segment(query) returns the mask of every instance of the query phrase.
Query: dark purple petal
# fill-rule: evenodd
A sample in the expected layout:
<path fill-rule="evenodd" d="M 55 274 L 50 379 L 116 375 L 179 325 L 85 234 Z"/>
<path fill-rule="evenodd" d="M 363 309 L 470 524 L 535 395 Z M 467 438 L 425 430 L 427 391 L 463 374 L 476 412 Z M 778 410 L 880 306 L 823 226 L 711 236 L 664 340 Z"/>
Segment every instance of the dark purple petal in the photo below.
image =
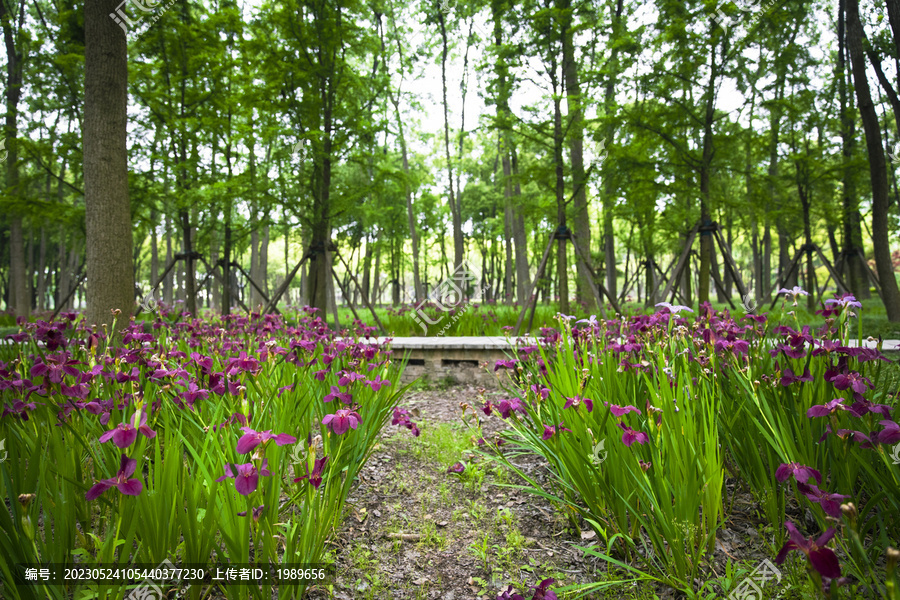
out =
<path fill-rule="evenodd" d="M 101 481 L 92 486 L 85 495 L 86 500 L 90 501 L 94 500 L 111 487 L 113 485 L 105 481 Z"/>
<path fill-rule="evenodd" d="M 812 550 L 809 554 L 809 560 L 812 565 L 822 576 L 834 579 L 841 576 L 840 565 L 837 557 L 833 551 L 829 548 L 821 548 L 816 550 Z"/>
<path fill-rule="evenodd" d="M 142 490 L 142 484 L 139 480 L 135 479 L 129 479 L 125 481 L 117 484 L 117 487 L 122 494 L 128 495 L 135 496 L 139 495 Z"/>

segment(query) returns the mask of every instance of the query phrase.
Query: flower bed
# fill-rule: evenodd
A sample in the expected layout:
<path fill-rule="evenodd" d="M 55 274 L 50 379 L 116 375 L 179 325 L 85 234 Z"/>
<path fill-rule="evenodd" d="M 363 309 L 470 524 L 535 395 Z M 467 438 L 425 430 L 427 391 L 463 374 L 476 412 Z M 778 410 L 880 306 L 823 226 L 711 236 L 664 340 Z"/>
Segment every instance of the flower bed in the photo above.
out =
<path fill-rule="evenodd" d="M 214 321 L 169 319 L 164 313 L 152 326 L 133 322 L 122 331 L 121 345 L 109 345 L 103 333 L 89 330 L 72 315 L 53 323 L 24 324 L 25 331 L 15 335 L 14 355 L 0 365 L 0 434 L 9 456 L 0 463 L 0 493 L 8 509 L 0 511 L 0 570 L 5 598 L 123 597 L 131 587 L 118 582 L 59 586 L 13 586 L 17 564 L 97 566 L 145 564 L 264 564 L 321 566 L 325 541 L 340 523 L 345 499 L 387 420 L 417 432 L 407 415 L 393 410 L 402 391 L 397 384 L 403 366 L 392 363 L 388 349 L 337 339 L 311 312 L 293 326 L 272 315 L 230 316 Z M 273 584 L 224 587 L 228 597 L 272 598 Z M 301 598 L 310 582 L 310 573 L 277 586 L 278 598 Z M 185 595 L 200 598 L 204 586 L 191 585 Z"/>
<path fill-rule="evenodd" d="M 585 550 L 636 576 L 704 597 L 713 591 L 711 562 L 718 530 L 730 516 L 738 488 L 750 489 L 762 516 L 777 527 L 768 548 L 759 548 L 780 565 L 793 549 L 806 554 L 812 588 L 849 597 L 900 597 L 894 572 L 900 531 L 900 429 L 896 422 L 897 369 L 877 350 L 849 347 L 849 321 L 858 305 L 851 296 L 827 302 L 822 327 L 813 333 L 808 326 L 768 323 L 766 316 L 748 315 L 739 320 L 705 306 L 696 317 L 685 307 L 664 305 L 653 315 L 606 321 L 561 319 L 560 331 L 545 329 L 541 345 L 519 346 L 517 358 L 497 362 L 495 371 L 508 374 L 507 399 L 486 402 L 482 411 L 508 419 L 514 428 L 503 446 L 484 453 L 515 470 L 515 457 L 525 451 L 545 457 L 552 477 L 543 485 L 521 473 L 533 492 L 556 500 L 598 533 L 599 545 Z M 818 527 L 808 528 L 797 516 L 812 514 Z M 726 475 L 736 486 L 725 486 Z"/>

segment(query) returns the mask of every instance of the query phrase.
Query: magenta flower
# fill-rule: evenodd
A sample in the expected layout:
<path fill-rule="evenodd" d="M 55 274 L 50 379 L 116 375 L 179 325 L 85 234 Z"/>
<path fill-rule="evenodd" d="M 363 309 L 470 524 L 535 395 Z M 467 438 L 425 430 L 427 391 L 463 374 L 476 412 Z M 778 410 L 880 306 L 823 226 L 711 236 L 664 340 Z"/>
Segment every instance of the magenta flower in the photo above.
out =
<path fill-rule="evenodd" d="M 322 420 L 322 424 L 331 428 L 336 435 L 341 435 L 345 433 L 350 429 L 357 429 L 358 425 L 361 421 L 360 415 L 356 412 L 349 409 L 339 409 L 333 414 L 326 415 Z"/>
<path fill-rule="evenodd" d="M 147 411 L 141 410 L 140 425 L 134 423 L 138 413 L 134 414 L 130 423 L 120 423 L 113 429 L 108 431 L 99 437 L 99 442 L 104 443 L 112 439 L 115 445 L 120 448 L 125 448 L 134 443 L 139 432 L 148 438 L 152 438 L 156 437 L 156 432 L 151 429 L 146 425 L 147 417 Z"/>
<path fill-rule="evenodd" d="M 136 469 L 136 459 L 129 459 L 124 453 L 121 456 L 120 468 L 115 477 L 99 481 L 85 493 L 86 500 L 91 501 L 97 498 L 108 489 L 115 486 L 122 494 L 134 496 L 139 495 L 142 490 L 142 484 L 139 480 L 130 478 Z"/>
<path fill-rule="evenodd" d="M 323 400 L 327 403 L 331 401 L 336 398 L 340 400 L 346 404 L 350 404 L 352 400 L 352 395 L 349 393 L 341 391 L 338 386 L 330 386 L 330 393 L 325 396 Z"/>
<path fill-rule="evenodd" d="M 315 459 L 314 466 L 312 473 L 309 472 L 308 462 L 306 465 L 307 474 L 296 478 L 292 481 L 296 483 L 306 478 L 310 484 L 316 489 L 318 490 L 322 482 L 322 476 L 325 465 L 329 459 L 327 456 L 320 459 Z"/>
<path fill-rule="evenodd" d="M 673 305 L 667 302 L 662 302 L 655 305 L 658 308 L 662 307 L 668 309 L 671 314 L 676 315 L 680 312 L 685 311 L 693 313 L 692 309 L 686 306 L 680 305 Z"/>
<path fill-rule="evenodd" d="M 465 466 L 461 462 L 457 462 L 447 469 L 447 473 L 455 473 L 460 474 L 464 472 Z"/>
<path fill-rule="evenodd" d="M 497 360 L 495 364 L 494 371 L 495 372 L 502 368 L 514 369 L 517 359 L 511 359 L 507 360 Z"/>
<path fill-rule="evenodd" d="M 550 393 L 550 389 L 543 386 L 542 385 L 532 384 L 531 389 L 535 394 L 541 397 L 541 399 L 546 400 Z"/>
<path fill-rule="evenodd" d="M 265 508 L 265 505 L 261 505 L 252 509 L 252 517 L 255 523 L 259 523 L 258 522 Z M 247 516 L 247 511 L 242 511 L 237 513 L 237 516 Z"/>
<path fill-rule="evenodd" d="M 861 394 L 874 387 L 869 379 L 862 376 L 857 372 L 854 372 L 838 374 L 832 382 L 836 389 L 841 390 L 852 388 L 854 392 Z"/>
<path fill-rule="evenodd" d="M 825 300 L 824 305 L 838 305 L 842 308 L 849 306 L 858 308 L 862 308 L 861 303 L 857 301 L 855 297 L 851 294 L 847 293 L 836 299 L 831 299 Z"/>
<path fill-rule="evenodd" d="M 531 600 L 558 600 L 558 596 L 553 591 L 548 589 L 555 581 L 552 577 L 544 580 L 535 588 L 535 592 Z"/>
<path fill-rule="evenodd" d="M 238 440 L 236 450 L 238 454 L 244 454 L 250 452 L 258 446 L 274 439 L 277 446 L 282 446 L 296 443 L 296 438 L 286 434 L 272 434 L 270 430 L 262 432 L 258 432 L 248 427 L 242 427 L 240 430 L 246 433 Z"/>
<path fill-rule="evenodd" d="M 878 423 L 885 428 L 877 434 L 877 439 L 880 444 L 894 444 L 900 441 L 900 425 L 893 421 L 889 420 L 882 420 Z"/>
<path fill-rule="evenodd" d="M 640 410 L 632 405 L 628 405 L 624 407 L 616 405 L 610 405 L 610 410 L 615 417 L 621 417 L 627 413 L 632 412 L 640 414 Z"/>
<path fill-rule="evenodd" d="M 793 299 L 800 295 L 806 296 L 810 295 L 799 286 L 795 286 L 791 289 L 782 288 L 778 290 L 777 295 L 779 295 L 783 293 L 789 296 Z"/>
<path fill-rule="evenodd" d="M 543 441 L 549 440 L 556 432 L 556 427 L 548 425 L 544 425 L 544 431 L 542 437 Z"/>
<path fill-rule="evenodd" d="M 798 483 L 807 483 L 810 478 L 815 478 L 820 485 L 822 481 L 821 472 L 796 462 L 789 462 L 791 463 L 781 464 L 777 469 L 775 475 L 777 482 L 785 482 L 789 477 L 793 476 Z"/>
<path fill-rule="evenodd" d="M 566 403 L 564 404 L 564 408 L 577 407 L 583 403 L 586 407 L 588 412 L 591 412 L 593 407 L 593 403 L 591 399 L 582 397 L 577 395 L 574 397 L 566 397 Z"/>
<path fill-rule="evenodd" d="M 622 423 L 618 423 L 617 426 L 623 430 L 622 442 L 628 447 L 629 447 L 635 442 L 642 444 L 649 442 L 649 436 L 643 432 L 638 432 Z"/>
<path fill-rule="evenodd" d="M 256 467 L 252 462 L 235 466 L 237 473 L 233 472 L 230 464 L 225 464 L 225 475 L 215 480 L 217 482 L 223 481 L 227 478 L 235 478 L 235 489 L 242 495 L 248 496 L 257 489 L 259 475 L 270 476 L 271 474 L 267 467 L 267 459 L 263 459 L 262 468 L 259 472 Z"/>
<path fill-rule="evenodd" d="M 343 387 L 347 386 L 353 382 L 360 380 L 365 379 L 364 375 L 355 372 L 349 371 L 341 371 L 339 373 L 340 377 L 338 382 L 339 386 Z"/>
<path fill-rule="evenodd" d="M 820 575 L 830 578 L 840 578 L 840 564 L 834 552 L 825 546 L 835 534 L 835 528 L 830 528 L 815 541 L 803 538 L 792 522 L 788 521 L 784 524 L 789 533 L 790 539 L 783 547 L 775 559 L 776 564 L 782 564 L 791 550 L 798 550 L 804 553 L 813 567 Z"/>
<path fill-rule="evenodd" d="M 840 507 L 841 501 L 848 499 L 850 496 L 838 494 L 830 494 L 823 491 L 817 487 L 798 482 L 797 486 L 799 491 L 811 501 L 819 504 L 828 515 L 839 519 L 841 515 Z"/>
<path fill-rule="evenodd" d="M 199 388 L 195 382 L 189 382 L 188 390 L 179 394 L 187 403 L 191 408 L 197 400 L 205 400 L 208 398 L 209 390 Z"/>
<path fill-rule="evenodd" d="M 850 409 L 843 405 L 844 399 L 842 398 L 837 398 L 823 405 L 814 405 L 806 413 L 807 417 L 811 418 L 831 415 L 839 410 L 846 411 Z"/>
<path fill-rule="evenodd" d="M 493 406 L 500 412 L 503 419 L 508 419 L 514 410 L 522 413 L 526 413 L 526 409 L 518 396 L 513 398 L 505 399 Z"/>
<path fill-rule="evenodd" d="M 372 380 L 366 380 L 363 384 L 370 387 L 373 392 L 378 392 L 381 388 L 385 387 L 389 387 L 391 384 L 390 380 L 384 379 L 380 379 L 377 375 L 376 378 Z"/>
<path fill-rule="evenodd" d="M 808 367 L 806 367 L 802 376 L 796 376 L 790 368 L 786 368 L 781 379 L 781 384 L 783 387 L 787 387 L 792 384 L 798 382 L 812 382 L 813 378 Z"/>

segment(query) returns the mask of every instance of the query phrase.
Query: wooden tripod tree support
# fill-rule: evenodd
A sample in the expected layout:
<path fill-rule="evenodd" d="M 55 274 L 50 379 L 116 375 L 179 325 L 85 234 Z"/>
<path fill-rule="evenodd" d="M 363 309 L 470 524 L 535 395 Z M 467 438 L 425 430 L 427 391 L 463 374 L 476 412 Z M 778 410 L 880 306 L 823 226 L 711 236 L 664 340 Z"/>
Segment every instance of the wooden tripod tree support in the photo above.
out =
<path fill-rule="evenodd" d="M 263 311 L 263 315 L 273 310 L 275 306 L 290 284 L 305 261 L 311 257 L 314 253 L 313 249 L 309 248 L 301 259 L 288 275 L 270 299 Z M 365 304 L 370 311 L 382 334 L 386 335 L 387 333 L 370 302 L 367 295 L 364 291 L 347 263 L 346 263 L 334 244 L 331 244 L 328 250 L 337 256 L 346 269 L 357 290 L 360 294 Z M 360 320 L 350 297 L 347 293 L 343 285 L 332 266 L 330 270 L 333 278 L 338 281 L 338 285 L 342 292 L 355 317 Z M 338 307 L 334 306 L 335 312 Z"/>
<path fill-rule="evenodd" d="M 844 262 L 848 259 L 849 255 L 855 255 L 859 257 L 866 270 L 867 276 L 870 282 L 875 289 L 879 297 L 883 300 L 883 292 L 877 274 L 871 269 L 861 248 L 857 247 L 850 251 L 841 251 L 838 257 L 838 261 L 834 264 L 834 269 L 840 274 L 843 270 Z M 831 278 L 826 279 L 826 284 Z"/>
<path fill-rule="evenodd" d="M 53 321 L 58 315 L 62 309 L 72 297 L 80 286 L 86 280 L 87 274 L 84 270 L 84 263 L 79 270 L 79 274 L 75 283 L 67 294 L 55 309 L 50 318 L 49 321 Z"/>
<path fill-rule="evenodd" d="M 684 247 L 671 278 L 668 282 L 662 297 L 667 299 L 672 293 L 672 300 L 674 300 L 673 290 L 682 274 L 691 254 L 693 243 L 698 233 L 702 235 L 712 235 L 722 254 L 726 267 L 729 271 L 741 297 L 746 298 L 748 293 L 741 278 L 729 247 L 720 234 L 718 223 L 710 221 L 705 223 L 699 222 L 690 230 Z M 724 287 L 718 274 L 715 270 L 711 269 L 714 281 L 724 294 Z M 734 307 L 733 303 L 729 297 L 728 302 Z"/>
<path fill-rule="evenodd" d="M 819 246 L 815 244 L 805 244 L 800 247 L 786 270 L 780 273 L 775 283 L 762 298 L 763 302 L 767 301 L 772 292 L 779 288 L 788 280 L 797 268 L 801 257 L 805 254 L 810 254 L 815 251 L 829 273 L 829 278 L 833 278 L 838 287 L 838 291 L 842 293 L 849 293 L 849 288 L 838 272 L 824 254 Z M 828 282 L 827 278 L 825 284 L 820 293 L 819 290 L 812 290 L 816 295 L 816 302 L 820 301 Z M 778 298 L 777 293 L 770 305 L 770 310 L 775 307 Z M 876 289 L 880 289 L 879 285 Z"/>
<path fill-rule="evenodd" d="M 621 312 L 616 299 L 611 296 L 599 280 L 597 272 L 593 269 L 587 259 L 582 253 L 574 238 L 574 234 L 564 226 L 559 226 L 550 237 L 544 252 L 535 277 L 530 287 L 527 299 L 517 320 L 514 335 L 518 336 L 526 313 L 530 309 L 528 325 L 529 332 L 532 327 L 537 303 L 535 293 L 538 283 L 543 276 L 551 249 L 554 242 L 562 239 L 571 241 L 577 258 L 593 277 L 596 287 L 592 285 L 591 290 L 601 315 L 605 317 L 601 294 L 607 298 L 615 311 Z"/>

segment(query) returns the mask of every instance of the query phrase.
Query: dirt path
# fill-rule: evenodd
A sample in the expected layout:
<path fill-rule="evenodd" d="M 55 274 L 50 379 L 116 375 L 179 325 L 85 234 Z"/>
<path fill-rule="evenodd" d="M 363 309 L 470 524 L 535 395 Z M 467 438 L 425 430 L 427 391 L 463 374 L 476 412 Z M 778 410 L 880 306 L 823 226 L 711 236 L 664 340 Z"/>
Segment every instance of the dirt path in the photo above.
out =
<path fill-rule="evenodd" d="M 388 425 L 372 457 L 360 474 L 360 486 L 349 496 L 348 516 L 332 550 L 338 571 L 331 597 L 327 590 L 311 590 L 310 597 L 316 600 L 332 597 L 339 600 L 378 599 L 495 599 L 512 584 L 515 591 L 531 598 L 530 588 L 549 576 L 558 580 L 554 587 L 597 580 L 606 567 L 585 558 L 571 544 L 585 544 L 566 518 L 544 499 L 496 484 L 515 484 L 508 473 L 467 453 L 473 448 L 472 432 L 461 423 L 459 402 L 480 407 L 477 389 L 467 386 L 456 386 L 442 390 L 413 391 L 407 395 L 404 406 L 419 409 L 420 438 L 414 438 L 407 430 Z M 489 440 L 503 424 L 497 419 L 486 419 L 484 437 Z M 447 474 L 447 467 L 459 461 L 467 463 L 464 474 Z M 540 468 L 536 462 L 525 467 L 540 477 Z"/>

